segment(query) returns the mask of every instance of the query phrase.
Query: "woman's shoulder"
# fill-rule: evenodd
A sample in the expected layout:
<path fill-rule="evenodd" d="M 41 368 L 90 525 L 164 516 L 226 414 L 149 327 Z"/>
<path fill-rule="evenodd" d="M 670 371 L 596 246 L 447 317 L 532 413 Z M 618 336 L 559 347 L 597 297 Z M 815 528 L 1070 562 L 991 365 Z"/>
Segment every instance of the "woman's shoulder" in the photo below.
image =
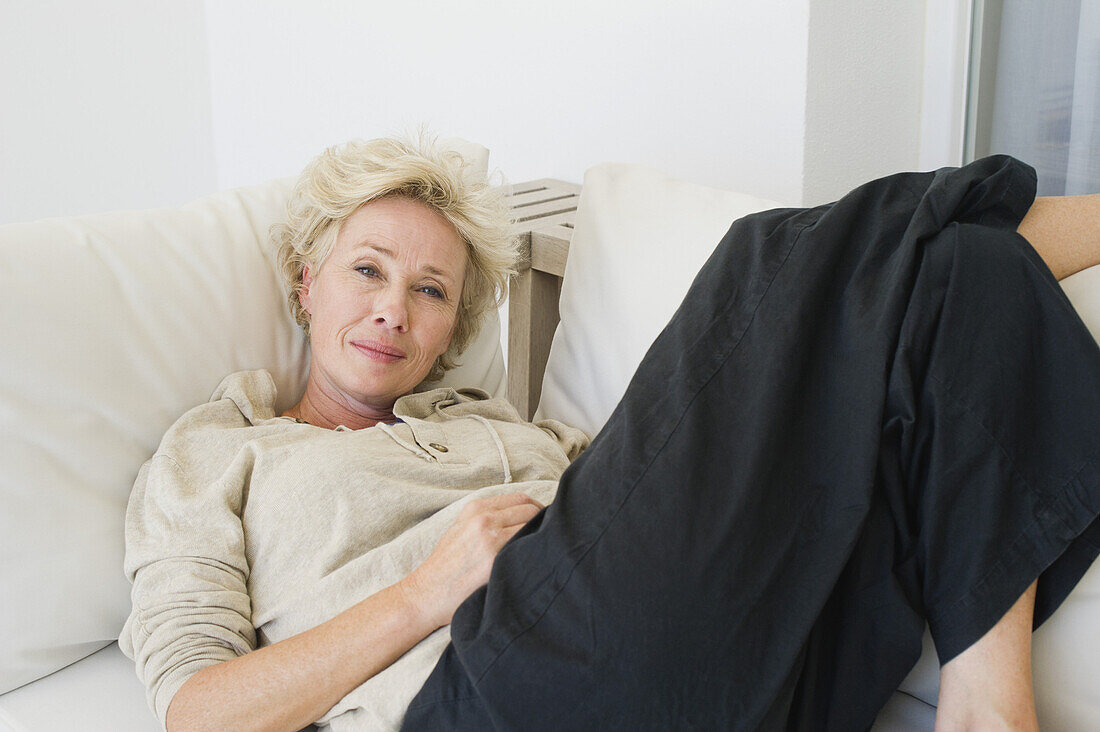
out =
<path fill-rule="evenodd" d="M 274 418 L 275 414 L 274 408 L 277 392 L 273 378 L 267 369 L 255 369 L 235 372 L 225 377 L 211 395 L 208 405 L 228 401 L 237 409 L 239 414 L 252 425 Z"/>
<path fill-rule="evenodd" d="M 225 431 L 242 429 L 256 426 L 275 417 L 274 407 L 276 396 L 276 387 L 273 379 L 266 369 L 234 372 L 224 378 L 214 390 L 208 401 L 193 407 L 176 420 L 163 437 L 157 454 L 169 456 L 197 443 L 212 446 L 224 440 Z"/>

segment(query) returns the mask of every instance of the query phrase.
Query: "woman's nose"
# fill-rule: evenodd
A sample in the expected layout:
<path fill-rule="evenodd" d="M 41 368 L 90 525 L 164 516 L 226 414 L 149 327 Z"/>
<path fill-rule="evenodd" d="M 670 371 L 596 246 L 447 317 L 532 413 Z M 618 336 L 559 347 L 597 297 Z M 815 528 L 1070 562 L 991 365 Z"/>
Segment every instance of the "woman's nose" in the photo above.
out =
<path fill-rule="evenodd" d="M 403 288 L 393 287 L 387 287 L 379 293 L 375 303 L 373 318 L 375 323 L 404 333 L 408 327 L 408 310 L 405 292 Z"/>

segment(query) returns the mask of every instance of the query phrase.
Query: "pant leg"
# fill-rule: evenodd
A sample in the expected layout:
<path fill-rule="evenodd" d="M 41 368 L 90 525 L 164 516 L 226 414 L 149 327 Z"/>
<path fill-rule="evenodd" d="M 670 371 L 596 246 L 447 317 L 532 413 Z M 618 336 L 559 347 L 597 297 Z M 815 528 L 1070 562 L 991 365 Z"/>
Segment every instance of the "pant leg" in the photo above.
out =
<path fill-rule="evenodd" d="M 1100 350 L 1036 251 L 1010 230 L 989 230 L 970 223 L 947 228 L 925 244 L 925 257 L 940 263 L 922 269 L 914 285 L 915 310 L 934 304 L 934 318 L 908 313 L 899 333 L 898 351 L 889 378 L 878 481 L 859 542 L 812 634 L 807 665 L 795 700 L 796 716 L 843 730 L 846 710 L 834 700 L 859 697 L 860 689 L 872 688 L 905 657 L 907 671 L 920 651 L 907 640 L 928 620 L 941 664 L 948 662 L 991 628 L 1038 577 L 1034 624 L 1047 620 L 1100 553 Z"/>
<path fill-rule="evenodd" d="M 815 209 L 767 212 L 736 222 L 699 275 L 683 304 L 642 362 L 623 400 L 592 445 L 563 476 L 556 501 L 499 554 L 489 583 L 460 606 L 452 625 L 452 643 L 407 713 L 406 728 L 535 729 L 865 727 L 919 653 L 925 598 L 894 570 L 908 558 L 911 527 L 923 542 L 939 540 L 922 532 L 921 477 L 912 500 L 904 480 L 889 480 L 882 465 L 896 439 L 883 431 L 897 407 L 898 358 L 920 358 L 899 352 L 905 327 L 937 322 L 945 293 L 925 292 L 922 273 L 949 268 L 954 260 L 930 257 L 925 245 L 947 228 L 970 221 L 981 230 L 1013 230 L 1029 204 L 1028 171 L 1012 161 L 992 159 L 958 171 L 896 176 L 862 187 L 835 204 Z M 832 665 L 838 659 L 852 663 L 851 639 L 890 662 L 871 678 Z M 808 694 L 805 679 L 835 678 L 836 697 Z M 878 593 L 889 599 L 883 618 L 875 613 Z M 840 712 L 818 717 L 826 701 Z M 905 444 L 906 459 L 923 444 Z"/>

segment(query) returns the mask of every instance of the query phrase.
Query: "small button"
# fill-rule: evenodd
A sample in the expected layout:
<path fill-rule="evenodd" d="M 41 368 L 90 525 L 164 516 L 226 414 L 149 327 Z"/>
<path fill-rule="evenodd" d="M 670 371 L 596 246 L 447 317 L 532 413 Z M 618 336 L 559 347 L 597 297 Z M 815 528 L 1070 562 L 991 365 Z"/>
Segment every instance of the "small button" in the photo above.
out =
<path fill-rule="evenodd" d="M 448 452 L 448 448 L 444 445 L 434 442 L 429 443 L 429 447 L 439 452 L 444 453 Z"/>

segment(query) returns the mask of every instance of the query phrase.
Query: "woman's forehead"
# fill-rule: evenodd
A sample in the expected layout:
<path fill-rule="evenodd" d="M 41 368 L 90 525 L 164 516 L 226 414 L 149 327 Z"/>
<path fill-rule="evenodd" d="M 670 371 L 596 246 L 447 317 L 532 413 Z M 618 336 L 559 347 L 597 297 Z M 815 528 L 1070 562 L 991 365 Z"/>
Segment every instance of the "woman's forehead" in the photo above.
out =
<path fill-rule="evenodd" d="M 420 268 L 433 274 L 442 275 L 463 270 L 466 262 L 466 247 L 461 237 L 450 222 L 439 212 L 427 205 L 410 199 L 386 198 L 364 204 L 343 223 L 337 238 L 337 247 L 344 255 L 353 256 L 365 253 L 374 253 L 392 260 L 415 262 Z"/>

